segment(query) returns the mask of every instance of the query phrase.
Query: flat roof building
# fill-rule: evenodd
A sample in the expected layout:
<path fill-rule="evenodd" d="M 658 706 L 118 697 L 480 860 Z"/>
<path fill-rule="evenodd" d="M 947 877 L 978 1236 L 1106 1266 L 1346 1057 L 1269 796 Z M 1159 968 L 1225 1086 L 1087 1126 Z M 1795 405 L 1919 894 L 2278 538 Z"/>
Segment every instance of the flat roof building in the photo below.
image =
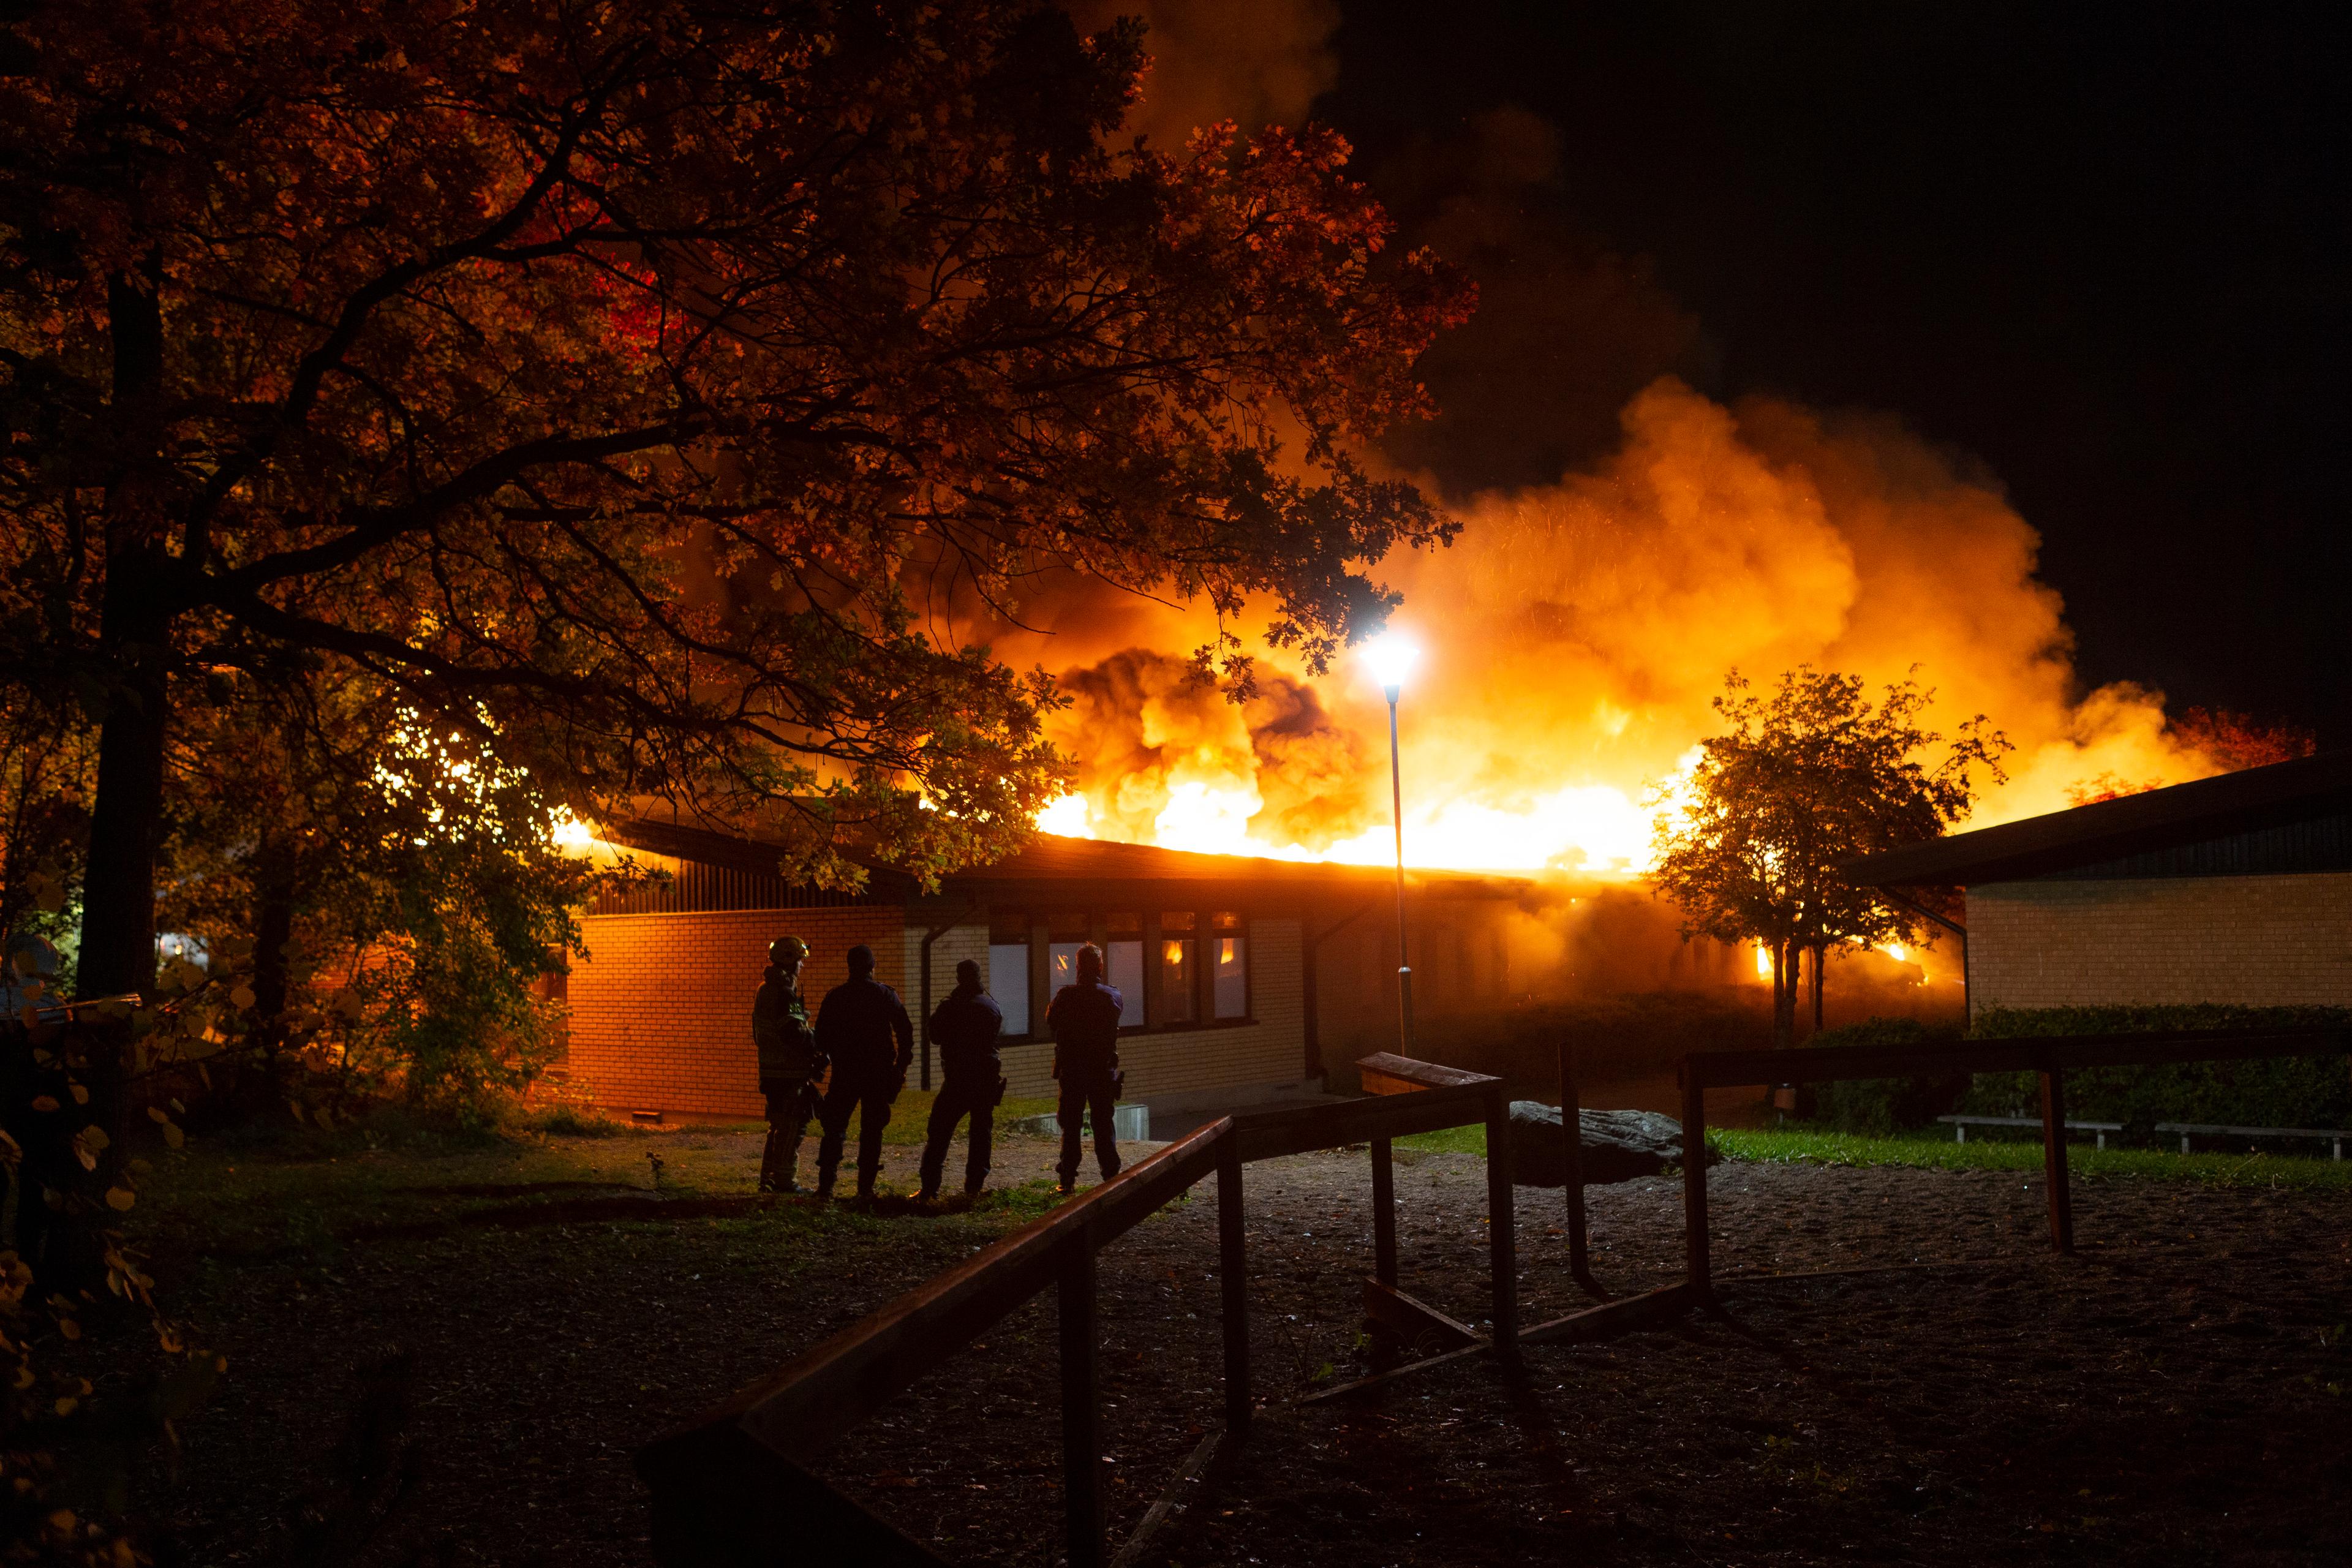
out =
<path fill-rule="evenodd" d="M 2352 754 L 2333 752 L 2101 802 L 1864 858 L 1846 868 L 1853 882 L 1903 896 L 1926 889 L 1965 889 L 1965 950 L 1971 1016 L 1993 1008 L 2145 1005 L 2352 1005 Z"/>
<path fill-rule="evenodd" d="M 1393 872 L 1381 868 L 1196 854 L 1139 845 L 1045 837 L 1003 861 L 949 875 L 929 894 L 906 874 L 876 860 L 866 889 L 852 894 L 794 885 L 780 874 L 778 847 L 751 839 L 645 820 L 614 826 L 607 836 L 669 876 L 605 898 L 588 912 L 565 990 L 571 1018 L 562 1077 L 569 1088 L 613 1111 L 754 1118 L 762 1109 L 748 1020 L 770 941 L 789 932 L 811 942 L 803 985 L 813 1003 L 845 977 L 846 948 L 864 942 L 917 1019 L 950 987 L 959 961 L 977 961 L 1007 1019 L 1003 1058 L 1013 1096 L 1050 1095 L 1052 1047 L 1042 1021 L 1053 991 L 1072 978 L 1077 947 L 1096 942 L 1128 1005 L 1122 1052 L 1127 1098 L 1165 1108 L 1321 1087 L 1328 1070 L 1396 1042 L 1396 938 Z M 1502 1009 L 1512 994 L 1511 917 L 1529 888 L 1517 879 L 1416 871 L 1409 879 L 1416 1015 L 1429 1021 Z"/>

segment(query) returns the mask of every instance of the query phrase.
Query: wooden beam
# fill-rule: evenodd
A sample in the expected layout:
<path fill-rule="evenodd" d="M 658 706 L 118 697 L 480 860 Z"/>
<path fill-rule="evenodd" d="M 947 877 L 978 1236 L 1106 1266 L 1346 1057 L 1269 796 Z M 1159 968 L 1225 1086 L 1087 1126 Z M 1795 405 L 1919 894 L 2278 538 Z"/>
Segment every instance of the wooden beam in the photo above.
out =
<path fill-rule="evenodd" d="M 1247 1312 L 1243 1166 L 1236 1140 L 1226 1138 L 1217 1148 L 1221 1310 L 1227 1430 L 1238 1436 L 1247 1433 L 1253 1411 Z"/>
<path fill-rule="evenodd" d="M 1394 1334 L 1408 1347 L 1434 1338 L 1443 1348 L 1451 1349 L 1472 1343 L 1484 1343 L 1486 1339 L 1473 1328 L 1385 1282 L 1369 1277 L 1362 1280 L 1364 1312 L 1375 1326 Z"/>
<path fill-rule="evenodd" d="M 1383 1136 L 1372 1139 L 1370 1148 L 1375 1262 L 1374 1279 L 1392 1288 L 1398 1281 L 1398 1258 L 1394 1189 L 1392 1140 Z"/>
<path fill-rule="evenodd" d="M 1186 1487 L 1194 1482 L 1206 1469 L 1227 1435 L 1222 1431 L 1212 1431 L 1199 1443 L 1182 1466 L 1168 1490 L 1148 1510 L 1112 1562 L 1112 1568 L 1135 1568 L 1142 1560 L 1142 1553 L 1150 1538 L 1170 1515 L 1183 1505 L 1178 1500 Z"/>
<path fill-rule="evenodd" d="M 1687 1283 L 1702 1301 L 1710 1296 L 1706 1147 L 1705 1136 L 1705 1084 L 1698 1075 L 1689 1070 L 1691 1058 L 1685 1058 L 1682 1078 L 1684 1165 Z M 1785 1051 L 1787 1057 L 1801 1053 Z"/>
<path fill-rule="evenodd" d="M 1685 1283 L 1677 1283 L 1593 1306 L 1525 1330 L 1520 1337 L 1524 1343 L 1574 1343 L 1603 1339 L 1670 1321 L 1688 1312 L 1697 1299 Z"/>
<path fill-rule="evenodd" d="M 1486 1090 L 1481 1083 L 1392 1096 L 1374 1096 L 1330 1104 L 1239 1114 L 1233 1118 L 1243 1160 L 1249 1162 L 1370 1142 L 1375 1136 L 1399 1137 L 1486 1121 Z"/>
<path fill-rule="evenodd" d="M 1486 1075 L 1382 1051 L 1360 1059 L 1357 1063 L 1367 1094 L 1401 1094 L 1430 1089 L 1455 1088 L 1496 1081 L 1491 1075 Z"/>
<path fill-rule="evenodd" d="M 2070 1186 L 2065 1140 L 2063 1073 L 2045 1070 L 2040 1078 L 2048 1210 L 2053 1247 L 2063 1255 L 2074 1250 Z"/>

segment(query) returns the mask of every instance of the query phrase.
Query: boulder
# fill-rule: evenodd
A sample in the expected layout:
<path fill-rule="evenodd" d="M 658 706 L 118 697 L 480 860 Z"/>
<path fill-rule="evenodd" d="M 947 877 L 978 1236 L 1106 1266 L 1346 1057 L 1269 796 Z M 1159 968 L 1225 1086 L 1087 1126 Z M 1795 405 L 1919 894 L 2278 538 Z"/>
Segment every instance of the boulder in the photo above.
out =
<path fill-rule="evenodd" d="M 1678 1120 L 1661 1114 L 1630 1110 L 1586 1110 L 1580 1112 L 1580 1161 L 1585 1185 L 1606 1184 L 1656 1174 L 1683 1162 L 1683 1131 Z M 1532 1101 L 1513 1101 L 1509 1110 L 1515 1184 L 1558 1188 L 1565 1184 L 1566 1145 L 1560 1108 Z"/>

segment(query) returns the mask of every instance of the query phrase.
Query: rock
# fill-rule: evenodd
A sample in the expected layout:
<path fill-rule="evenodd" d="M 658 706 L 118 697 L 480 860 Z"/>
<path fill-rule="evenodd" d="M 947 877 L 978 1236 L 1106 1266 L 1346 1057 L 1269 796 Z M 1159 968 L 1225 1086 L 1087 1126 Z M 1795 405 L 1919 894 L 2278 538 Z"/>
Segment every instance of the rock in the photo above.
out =
<path fill-rule="evenodd" d="M 1658 1173 L 1683 1162 L 1683 1131 L 1677 1120 L 1657 1113 L 1628 1110 L 1584 1110 L 1580 1119 L 1580 1160 L 1585 1185 L 1606 1184 Z M 1550 1187 L 1564 1186 L 1566 1151 L 1560 1108 L 1532 1101 L 1513 1101 L 1509 1110 L 1515 1184 Z"/>

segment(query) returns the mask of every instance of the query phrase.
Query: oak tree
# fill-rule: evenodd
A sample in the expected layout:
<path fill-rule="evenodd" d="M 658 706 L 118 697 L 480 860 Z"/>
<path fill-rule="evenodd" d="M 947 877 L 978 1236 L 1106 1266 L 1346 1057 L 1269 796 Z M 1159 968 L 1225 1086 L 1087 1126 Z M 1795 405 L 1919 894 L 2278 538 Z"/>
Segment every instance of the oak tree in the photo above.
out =
<path fill-rule="evenodd" d="M 1005 601 L 1037 567 L 1067 564 L 1127 585 L 1273 605 L 1273 637 L 1318 664 L 1391 602 L 1368 570 L 1391 546 L 1443 541 L 1450 527 L 1414 490 L 1364 473 L 1350 447 L 1424 405 L 1412 362 L 1470 296 L 1433 258 L 1387 252 L 1388 219 L 1346 173 L 1347 145 L 1328 132 L 1206 130 L 1179 152 L 1113 141 L 1144 58 L 1135 25 L 1081 37 L 1060 11 L 1025 0 L 836 4 L 408 0 L 50 0 L 13 9 L 0 38 L 0 523 L 18 580 L 0 634 L 0 674 L 12 689 L 71 692 L 100 725 L 79 976 L 84 990 L 142 990 L 152 977 L 154 876 L 169 736 L 193 679 L 302 655 L 474 722 L 476 737 L 585 813 L 654 798 L 737 821 L 765 808 L 797 875 L 854 876 L 836 835 L 852 819 L 928 873 L 1006 846 L 1055 786 L 1036 714 L 1049 691 L 924 616 L 928 585 L 949 580 Z"/>
<path fill-rule="evenodd" d="M 1998 783 L 2008 742 L 1979 715 L 1959 725 L 1949 743 L 1917 722 L 1934 695 L 1911 680 L 1889 686 L 1874 706 L 1860 677 L 1801 668 L 1784 673 L 1769 696 L 1759 695 L 1734 670 L 1713 705 L 1726 728 L 1704 741 L 1690 774 L 1657 791 L 1655 882 L 1684 911 L 1684 932 L 1727 942 L 1758 941 L 1772 959 L 1775 1040 L 1793 1044 L 1801 954 L 1811 952 L 1815 1026 L 1820 1026 L 1822 962 L 1832 944 L 1921 941 L 1917 915 L 1846 880 L 1840 865 L 1855 857 L 1936 837 L 1966 814 L 1973 796 L 1971 771 L 1980 765 Z"/>

